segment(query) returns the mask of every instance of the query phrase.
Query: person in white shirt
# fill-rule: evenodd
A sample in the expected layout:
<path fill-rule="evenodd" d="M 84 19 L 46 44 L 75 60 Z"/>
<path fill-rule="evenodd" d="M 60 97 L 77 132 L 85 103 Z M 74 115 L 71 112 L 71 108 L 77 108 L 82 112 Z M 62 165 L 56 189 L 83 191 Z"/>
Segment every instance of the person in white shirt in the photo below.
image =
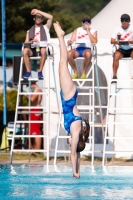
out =
<path fill-rule="evenodd" d="M 40 66 L 38 70 L 38 77 L 39 79 L 43 79 L 42 71 L 46 58 L 46 46 L 50 38 L 49 30 L 50 30 L 52 24 L 53 16 L 49 14 L 36 9 L 32 9 L 31 11 L 31 15 L 35 15 L 34 16 L 33 20 L 35 21 L 35 25 L 30 28 L 27 32 L 26 36 L 25 43 L 32 42 L 33 42 L 33 45 L 30 46 L 30 49 L 28 45 L 24 46 L 23 53 L 24 62 L 26 67 L 27 72 L 23 75 L 24 80 L 25 79 L 29 79 L 27 78 L 31 77 L 31 73 L 29 57 L 32 56 L 37 56 L 36 53 L 37 48 L 39 47 L 35 46 L 39 44 L 41 60 L 40 58 Z M 44 26 L 43 23 L 43 19 L 46 18 L 47 18 L 47 22 Z"/>
<path fill-rule="evenodd" d="M 89 66 L 91 61 L 92 55 L 92 45 L 97 43 L 97 31 L 90 27 L 91 23 L 91 18 L 87 15 L 83 17 L 82 22 L 82 27 L 80 27 L 76 29 L 73 31 L 71 39 L 67 41 L 68 45 L 72 45 L 75 41 L 75 49 L 70 50 L 68 53 L 68 61 L 74 72 L 73 76 L 72 77 L 73 79 L 78 78 L 78 72 L 76 68 L 76 64 L 74 60 L 75 58 L 80 57 L 84 57 L 84 64 L 81 77 L 79 78 L 86 78 L 86 73 L 87 69 Z"/>
<path fill-rule="evenodd" d="M 115 29 L 111 38 L 111 44 L 118 44 L 119 46 L 118 50 L 114 53 L 113 64 L 113 79 L 112 83 L 116 83 L 117 76 L 117 72 L 119 65 L 119 60 L 124 57 L 129 57 L 133 58 L 133 27 L 130 23 L 130 16 L 127 14 L 123 14 L 120 19 L 121 19 L 121 26 L 115 28 Z M 121 43 L 125 41 L 125 44 L 123 43 L 124 44 Z"/>

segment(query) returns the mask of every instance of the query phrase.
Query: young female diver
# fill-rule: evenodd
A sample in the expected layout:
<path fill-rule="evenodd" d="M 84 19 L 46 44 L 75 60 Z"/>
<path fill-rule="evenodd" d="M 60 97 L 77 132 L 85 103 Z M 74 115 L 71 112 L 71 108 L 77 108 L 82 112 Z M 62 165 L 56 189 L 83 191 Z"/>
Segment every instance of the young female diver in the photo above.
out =
<path fill-rule="evenodd" d="M 60 54 L 59 71 L 59 75 L 61 91 L 60 96 L 61 94 L 62 105 L 64 117 L 64 126 L 68 133 L 71 133 L 72 137 L 72 138 L 69 139 L 69 143 L 71 146 L 71 158 L 73 173 L 73 177 L 75 178 L 79 178 L 80 176 L 80 151 L 82 151 L 85 147 L 85 142 L 87 141 L 89 134 L 90 127 L 88 122 L 84 120 L 84 126 L 82 126 L 82 119 L 76 106 L 76 100 L 78 93 L 76 86 L 72 80 L 68 68 L 67 54 L 67 50 L 64 39 L 64 32 L 61 28 L 59 22 L 53 23 L 55 31 L 58 37 L 60 46 Z"/>

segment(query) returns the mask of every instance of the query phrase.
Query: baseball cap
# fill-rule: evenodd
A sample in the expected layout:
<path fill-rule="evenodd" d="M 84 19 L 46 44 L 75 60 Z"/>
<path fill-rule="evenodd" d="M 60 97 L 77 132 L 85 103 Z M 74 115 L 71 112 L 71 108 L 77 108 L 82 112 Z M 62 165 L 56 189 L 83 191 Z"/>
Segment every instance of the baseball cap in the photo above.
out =
<path fill-rule="evenodd" d="M 121 17 L 121 19 L 126 19 L 130 20 L 130 16 L 127 14 L 122 14 Z"/>

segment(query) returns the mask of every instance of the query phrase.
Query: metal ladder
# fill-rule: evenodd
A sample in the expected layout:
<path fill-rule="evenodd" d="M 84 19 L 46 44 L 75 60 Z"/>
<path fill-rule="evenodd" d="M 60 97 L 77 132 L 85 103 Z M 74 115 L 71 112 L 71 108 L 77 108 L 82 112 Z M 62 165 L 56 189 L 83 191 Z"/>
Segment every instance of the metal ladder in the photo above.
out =
<path fill-rule="evenodd" d="M 126 80 L 121 79 L 117 79 L 115 84 L 112 84 L 111 82 L 115 80 L 111 79 L 110 81 L 110 87 L 108 93 L 108 105 L 106 122 L 105 135 L 104 139 L 103 154 L 102 166 L 104 167 L 105 165 L 105 158 L 106 154 L 112 155 L 112 161 L 114 164 L 114 160 L 115 154 L 120 153 L 133 153 L 133 149 L 132 151 L 123 150 L 125 151 L 119 150 L 115 150 L 117 140 L 129 140 L 133 139 L 133 136 L 123 136 L 120 134 L 116 132 L 117 125 L 119 126 L 124 124 L 128 126 L 129 124 L 130 123 L 125 120 L 124 121 L 118 120 L 118 116 L 133 116 L 133 108 L 131 107 L 125 106 L 127 107 L 118 107 L 117 104 L 118 103 L 117 100 L 120 100 L 116 98 L 119 97 L 127 98 L 131 98 L 133 95 L 133 87 L 121 87 L 117 85 L 120 83 L 133 83 L 133 79 L 124 79 Z M 111 144 L 112 142 L 112 150 L 108 150 L 106 144 L 107 146 L 107 141 Z M 120 92 L 124 90 L 127 91 L 132 91 L 132 93 L 131 93 L 127 95 L 127 93 L 122 93 Z M 119 60 L 133 60 L 132 58 L 123 58 Z M 126 108 L 126 112 L 124 111 Z M 110 131 L 108 134 L 108 130 Z"/>
<path fill-rule="evenodd" d="M 94 112 L 95 108 L 94 101 L 94 92 L 96 91 L 98 94 L 99 105 L 100 111 L 100 115 L 101 123 L 100 127 L 102 127 L 102 135 L 104 138 L 104 131 L 102 121 L 102 111 L 100 94 L 99 83 L 98 71 L 97 62 L 97 50 L 95 45 L 94 47 L 94 51 L 93 55 L 92 64 L 87 74 L 87 78 L 83 80 L 84 79 L 73 79 L 73 80 L 76 84 L 79 91 L 78 96 L 88 96 L 88 103 L 85 105 L 77 105 L 77 107 L 82 116 L 83 114 L 87 114 L 88 116 L 89 121 L 91 129 L 90 132 L 89 138 L 88 138 L 91 144 L 91 150 L 84 150 L 85 153 L 85 151 L 90 154 L 91 154 L 92 159 L 90 160 L 92 161 L 91 163 L 92 169 L 94 165 L 94 129 L 95 125 L 94 120 Z M 56 141 L 55 152 L 54 161 L 54 165 L 56 169 L 57 159 L 57 155 L 58 153 L 62 153 L 66 154 L 67 152 L 69 155 L 70 151 L 71 150 L 65 150 L 64 145 L 63 146 L 63 150 L 60 150 L 58 149 L 59 139 L 66 139 L 71 136 L 68 136 L 60 135 L 60 131 L 63 124 L 62 119 L 62 108 L 60 108 L 60 116 L 58 130 Z M 97 86 L 95 88 L 94 81 L 94 74 L 95 72 L 96 82 Z M 87 82 L 91 82 L 93 84 L 90 86 L 86 86 L 85 83 Z M 91 72 L 92 73 L 92 78 L 88 78 Z M 83 58 L 76 58 L 79 59 L 85 59 Z"/>
<path fill-rule="evenodd" d="M 15 117 L 14 128 L 13 132 L 11 149 L 10 154 L 10 164 L 12 164 L 13 153 L 16 152 L 29 152 L 27 153 L 34 152 L 41 152 L 46 153 L 47 158 L 46 162 L 47 166 L 47 170 L 50 170 L 48 169 L 49 161 L 49 153 L 50 149 L 49 144 L 49 139 L 50 119 L 50 89 L 54 90 L 55 94 L 56 94 L 57 106 L 58 107 L 59 107 L 59 103 L 58 100 L 56 83 L 54 69 L 54 50 L 52 45 L 50 44 L 48 44 L 46 48 L 47 59 L 45 63 L 48 62 L 48 65 L 47 78 L 44 77 L 44 83 L 46 92 L 39 92 L 35 93 L 34 91 L 34 94 L 42 94 L 47 100 L 48 105 L 46 106 L 34 107 L 36 106 L 19 106 L 19 99 L 21 95 L 33 95 L 33 93 L 31 92 L 22 92 L 21 89 L 21 85 L 23 80 L 22 77 L 23 57 L 21 57 L 21 60 L 19 77 L 18 92 L 17 97 L 16 108 Z M 30 149 L 23 149 L 25 148 L 19 149 L 14 149 L 14 143 L 16 138 L 38 138 L 36 137 L 43 138 L 43 143 L 45 138 L 47 146 L 45 149 L 38 149 L 34 150 Z M 15 135 L 16 131 L 17 124 L 23 124 L 25 123 L 29 123 L 27 124 L 34 123 L 40 123 L 46 125 L 44 126 L 46 131 L 46 132 L 41 135 Z M 31 109 L 31 108 L 36 109 L 43 109 L 43 111 L 42 112 L 46 119 L 42 121 L 30 121 L 18 120 L 18 110 Z M 55 86 L 53 87 L 50 86 L 50 62 L 52 59 L 52 63 L 53 77 Z M 29 78 L 28 83 L 30 86 L 30 82 L 34 80 L 34 81 L 38 81 L 38 78 Z M 32 57 L 29 59 L 33 60 L 37 60 L 40 59 L 39 55 L 38 57 Z M 49 48 L 51 49 L 52 53 L 49 52 Z M 25 112 L 26 114 L 27 112 L 27 111 Z M 30 112 L 30 111 L 28 112 L 29 114 Z"/>

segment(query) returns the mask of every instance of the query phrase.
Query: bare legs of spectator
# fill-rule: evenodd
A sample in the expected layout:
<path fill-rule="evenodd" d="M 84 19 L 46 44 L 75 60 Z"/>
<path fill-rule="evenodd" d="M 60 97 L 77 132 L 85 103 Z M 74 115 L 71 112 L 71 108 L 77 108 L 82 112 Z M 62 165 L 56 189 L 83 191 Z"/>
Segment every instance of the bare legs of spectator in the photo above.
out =
<path fill-rule="evenodd" d="M 114 54 L 113 65 L 113 77 L 116 77 L 118 68 L 119 66 L 119 61 L 123 56 L 120 52 L 116 51 Z"/>
<path fill-rule="evenodd" d="M 74 72 L 74 74 L 77 74 L 78 76 L 78 72 L 76 67 L 76 63 L 74 59 L 78 57 L 79 54 L 76 50 L 72 49 L 74 50 L 70 50 L 68 53 L 68 61 Z M 86 74 L 87 72 L 87 70 L 90 64 L 92 56 L 91 50 L 85 50 L 83 53 L 83 57 L 85 58 L 84 61 L 83 67 L 82 74 Z"/>
<path fill-rule="evenodd" d="M 32 56 L 32 52 L 30 48 L 24 48 L 23 51 L 23 55 L 24 61 L 26 68 L 27 72 L 30 72 L 31 70 L 30 64 L 30 60 L 29 57 Z M 41 48 L 41 53 L 40 66 L 38 70 L 38 72 L 42 71 L 44 66 L 44 64 L 46 60 L 46 48 Z"/>

